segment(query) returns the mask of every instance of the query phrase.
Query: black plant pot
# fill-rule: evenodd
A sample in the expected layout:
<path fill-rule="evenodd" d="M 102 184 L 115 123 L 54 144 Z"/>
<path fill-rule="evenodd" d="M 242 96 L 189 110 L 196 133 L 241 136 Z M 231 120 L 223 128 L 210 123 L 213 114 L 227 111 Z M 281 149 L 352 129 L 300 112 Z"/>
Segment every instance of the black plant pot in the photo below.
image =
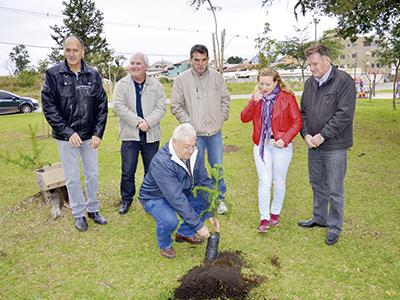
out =
<path fill-rule="evenodd" d="M 217 233 L 210 235 L 207 241 L 206 254 L 206 259 L 212 261 L 216 259 L 218 255 L 218 248 L 220 237 L 219 233 L 217 231 Z"/>

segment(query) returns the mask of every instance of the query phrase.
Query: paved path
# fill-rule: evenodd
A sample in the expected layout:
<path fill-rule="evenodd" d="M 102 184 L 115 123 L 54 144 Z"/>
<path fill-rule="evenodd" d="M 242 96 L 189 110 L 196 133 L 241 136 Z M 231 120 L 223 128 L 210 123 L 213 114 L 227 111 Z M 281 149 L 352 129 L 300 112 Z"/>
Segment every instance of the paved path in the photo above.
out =
<path fill-rule="evenodd" d="M 377 91 L 375 98 L 374 96 L 371 98 L 376 99 L 392 99 L 392 94 L 388 93 L 379 93 L 379 91 Z M 238 95 L 231 95 L 231 99 L 249 99 L 251 96 L 251 94 L 242 94 Z M 295 94 L 297 96 L 301 96 L 302 92 L 303 91 L 296 91 Z"/>
<path fill-rule="evenodd" d="M 392 99 L 392 94 L 388 93 L 379 93 L 379 91 L 378 90 L 375 97 L 372 97 L 372 99 Z M 236 94 L 234 95 L 230 95 L 232 100 L 243 99 L 250 99 L 250 98 L 252 94 Z M 297 96 L 301 96 L 302 92 L 303 91 L 296 91 L 295 94 Z M 110 100 L 109 105 L 109 107 L 113 108 L 113 104 Z M 170 100 L 168 97 L 167 99 L 167 104 L 171 103 L 170 102 Z M 368 97 L 366 98 L 357 98 L 360 99 L 368 99 Z"/>

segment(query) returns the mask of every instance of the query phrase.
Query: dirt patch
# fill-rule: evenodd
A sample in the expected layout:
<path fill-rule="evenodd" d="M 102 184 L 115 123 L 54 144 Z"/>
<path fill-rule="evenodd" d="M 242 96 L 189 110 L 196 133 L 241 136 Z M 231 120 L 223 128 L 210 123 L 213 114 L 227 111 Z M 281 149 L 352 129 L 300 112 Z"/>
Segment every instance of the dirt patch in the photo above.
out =
<path fill-rule="evenodd" d="M 233 145 L 224 145 L 223 150 L 224 153 L 233 153 L 238 152 L 242 149 L 240 147 Z"/>
<path fill-rule="evenodd" d="M 277 256 L 273 255 L 271 258 L 271 265 L 272 265 L 277 268 L 279 269 L 281 267 L 280 265 L 279 258 Z"/>
<path fill-rule="evenodd" d="M 249 290 L 258 285 L 265 280 L 262 276 L 242 274 L 242 268 L 245 264 L 239 251 L 231 252 L 221 252 L 216 260 L 212 262 L 207 261 L 201 266 L 197 266 L 188 271 L 189 272 L 180 279 L 181 284 L 174 292 L 174 299 L 189 299 L 193 300 L 204 299 L 246 299 Z"/>

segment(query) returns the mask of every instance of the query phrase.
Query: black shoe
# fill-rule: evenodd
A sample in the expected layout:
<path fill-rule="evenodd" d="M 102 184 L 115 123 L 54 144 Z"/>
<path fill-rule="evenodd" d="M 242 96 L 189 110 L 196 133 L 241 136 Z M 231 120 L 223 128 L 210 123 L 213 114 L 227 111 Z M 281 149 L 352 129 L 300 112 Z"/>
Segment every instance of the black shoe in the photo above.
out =
<path fill-rule="evenodd" d="M 130 206 L 132 202 L 128 201 L 121 201 L 121 203 L 119 209 L 119 214 L 126 214 L 129 210 Z"/>
<path fill-rule="evenodd" d="M 88 212 L 88 217 L 94 220 L 94 222 L 98 224 L 103 225 L 107 224 L 107 222 L 105 218 L 98 213 L 100 212 Z"/>
<path fill-rule="evenodd" d="M 319 227 L 328 227 L 325 225 L 323 225 L 316 222 L 312 219 L 304 221 L 299 221 L 298 224 L 299 226 L 307 228 L 311 228 L 316 226 Z"/>
<path fill-rule="evenodd" d="M 332 232 L 328 232 L 326 236 L 325 243 L 330 246 L 330 245 L 334 245 L 338 240 L 339 236 L 336 234 Z"/>
<path fill-rule="evenodd" d="M 75 228 L 78 230 L 84 232 L 82 231 L 87 231 L 88 227 L 88 225 L 85 217 L 77 217 L 79 218 L 75 218 Z"/>

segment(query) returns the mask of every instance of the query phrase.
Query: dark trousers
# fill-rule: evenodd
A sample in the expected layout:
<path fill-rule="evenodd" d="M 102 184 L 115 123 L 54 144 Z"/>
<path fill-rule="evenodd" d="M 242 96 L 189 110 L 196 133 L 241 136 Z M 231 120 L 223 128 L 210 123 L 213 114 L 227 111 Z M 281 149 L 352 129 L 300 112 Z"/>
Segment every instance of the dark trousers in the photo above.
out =
<path fill-rule="evenodd" d="M 317 223 L 328 226 L 328 231 L 332 232 L 338 235 L 341 234 L 344 215 L 344 181 L 347 163 L 347 149 L 334 150 L 328 151 L 322 151 L 318 149 L 309 149 L 308 152 L 309 179 L 313 190 L 313 201 L 314 205 L 313 214 L 313 218 Z"/>
<path fill-rule="evenodd" d="M 122 173 L 121 177 L 120 190 L 122 201 L 132 202 L 134 196 L 136 191 L 135 184 L 135 175 L 137 167 L 139 152 L 141 153 L 144 169 L 144 176 L 147 174 L 150 163 L 153 157 L 157 153 L 159 146 L 159 142 L 149 143 L 142 141 L 122 141 L 121 150 L 121 165 Z"/>

